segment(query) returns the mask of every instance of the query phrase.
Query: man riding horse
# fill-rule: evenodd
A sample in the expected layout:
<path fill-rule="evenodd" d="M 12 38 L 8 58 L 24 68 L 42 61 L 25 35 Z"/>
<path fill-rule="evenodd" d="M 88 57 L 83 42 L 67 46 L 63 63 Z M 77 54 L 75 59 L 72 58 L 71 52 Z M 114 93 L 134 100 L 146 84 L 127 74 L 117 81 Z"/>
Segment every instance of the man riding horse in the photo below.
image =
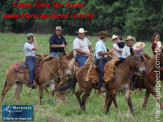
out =
<path fill-rule="evenodd" d="M 101 89 L 102 92 L 105 91 L 105 87 L 103 85 L 103 81 L 104 83 L 103 79 L 104 73 L 103 71 L 104 67 L 108 60 L 108 55 L 114 53 L 111 51 L 108 52 L 106 47 L 105 44 L 105 43 L 107 40 L 108 35 L 107 32 L 103 31 L 101 31 L 98 35 L 100 38 L 98 42 L 96 43 L 95 50 L 96 60 L 96 64 L 100 70 L 99 75 L 99 85 Z"/>
<path fill-rule="evenodd" d="M 30 84 L 31 89 L 32 88 L 35 88 L 37 86 L 35 80 L 34 82 L 35 68 L 34 64 L 35 62 L 35 58 L 36 54 L 35 53 L 37 49 L 37 44 L 35 35 L 31 33 L 28 33 L 27 36 L 28 41 L 24 44 L 24 48 L 26 57 L 25 63 L 26 61 L 27 66 L 29 69 Z"/>
<path fill-rule="evenodd" d="M 63 30 L 61 27 L 62 26 L 56 26 L 55 32 L 57 32 L 55 34 L 51 36 L 49 40 L 50 48 L 50 56 L 54 58 L 57 57 L 58 57 L 59 54 L 64 54 L 65 52 L 64 48 L 68 49 L 68 45 L 64 37 L 61 35 Z"/>
<path fill-rule="evenodd" d="M 92 48 L 91 42 L 85 37 L 85 33 L 88 32 L 83 30 L 85 29 L 81 28 L 80 28 L 78 32 L 75 33 L 78 33 L 78 38 L 77 36 L 73 42 L 74 55 L 75 59 L 79 64 L 80 66 L 84 65 L 86 60 L 87 60 L 88 56 L 89 56 L 93 55 L 91 54 Z"/>

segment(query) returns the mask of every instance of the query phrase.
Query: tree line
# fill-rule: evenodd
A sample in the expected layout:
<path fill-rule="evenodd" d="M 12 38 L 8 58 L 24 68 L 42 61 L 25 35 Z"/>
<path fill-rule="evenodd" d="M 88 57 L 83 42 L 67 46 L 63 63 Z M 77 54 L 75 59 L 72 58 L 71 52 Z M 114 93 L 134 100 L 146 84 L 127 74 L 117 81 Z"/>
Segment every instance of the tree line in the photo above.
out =
<path fill-rule="evenodd" d="M 23 3 L 21 2 L 33 4 L 37 1 L 33 0 L 1 0 L 0 5 L 0 10 L 1 8 L 0 14 L 1 18 L 0 19 L 0 32 L 5 32 L 24 33 L 28 32 L 41 33 L 53 33 L 55 26 L 60 25 L 63 27 L 65 34 L 72 34 L 76 31 L 81 27 L 82 27 L 89 31 L 88 35 L 89 34 L 94 35 L 98 32 L 102 30 L 107 30 L 111 34 L 115 34 L 123 36 L 129 35 L 135 36 L 139 40 L 146 40 L 151 41 L 152 34 L 155 32 L 160 32 L 160 35 L 163 36 L 163 1 L 161 0 L 103 0 L 39 0 L 40 4 L 44 2 L 51 4 L 55 1 L 64 5 L 68 2 L 75 4 L 79 4 L 79 1 L 85 5 L 84 7 L 80 8 L 64 8 L 66 7 L 60 8 L 33 8 L 35 7 L 27 8 L 19 8 L 13 7 L 13 2 Z M 71 14 L 88 14 L 89 11 L 95 17 L 88 19 L 84 19 L 80 18 L 76 19 L 47 19 L 43 20 L 39 19 L 27 19 L 23 18 L 19 19 L 4 19 L 2 14 L 21 14 L 22 12 L 33 13 L 54 13 L 61 14 L 69 12 Z"/>

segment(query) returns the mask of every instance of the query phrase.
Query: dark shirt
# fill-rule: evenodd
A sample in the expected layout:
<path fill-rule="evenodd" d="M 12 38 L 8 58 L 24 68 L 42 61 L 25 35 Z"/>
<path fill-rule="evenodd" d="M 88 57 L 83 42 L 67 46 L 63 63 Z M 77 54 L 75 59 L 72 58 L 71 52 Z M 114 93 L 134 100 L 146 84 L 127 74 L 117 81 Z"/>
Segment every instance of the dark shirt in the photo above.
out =
<path fill-rule="evenodd" d="M 67 45 L 67 43 L 64 37 L 63 38 L 62 34 L 60 40 L 56 34 L 55 34 L 51 36 L 49 40 L 50 48 L 50 52 L 65 52 L 64 48 L 63 47 L 57 48 L 52 48 L 51 45 L 56 44 L 56 45 L 60 45 L 64 44 Z"/>
<path fill-rule="evenodd" d="M 156 53 L 154 52 L 157 47 L 158 47 L 157 43 L 153 42 L 152 45 L 152 50 L 154 55 L 156 55 Z"/>
<path fill-rule="evenodd" d="M 125 44 L 125 42 L 121 41 L 117 43 L 118 47 L 120 48 L 124 48 Z"/>

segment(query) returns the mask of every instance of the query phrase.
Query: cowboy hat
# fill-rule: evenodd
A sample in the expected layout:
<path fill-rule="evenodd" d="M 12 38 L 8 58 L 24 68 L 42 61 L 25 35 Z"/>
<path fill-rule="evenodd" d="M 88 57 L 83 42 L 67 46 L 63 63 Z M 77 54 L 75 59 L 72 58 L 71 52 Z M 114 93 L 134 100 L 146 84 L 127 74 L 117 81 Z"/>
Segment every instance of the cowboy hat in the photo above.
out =
<path fill-rule="evenodd" d="M 104 37 L 108 37 L 108 33 L 105 31 L 101 31 L 97 36 L 101 37 L 100 38 Z"/>
<path fill-rule="evenodd" d="M 79 28 L 78 32 L 76 30 L 76 34 L 77 33 L 85 33 L 89 31 L 85 31 L 83 28 Z"/>
<path fill-rule="evenodd" d="M 134 44 L 133 48 L 137 50 L 138 50 L 145 47 L 145 43 L 142 42 L 138 42 Z"/>
<path fill-rule="evenodd" d="M 125 40 L 125 41 L 130 40 L 136 41 L 135 37 L 133 37 L 130 35 L 128 35 L 126 39 Z"/>
<path fill-rule="evenodd" d="M 113 34 L 112 36 L 112 40 L 114 40 L 114 39 L 118 38 L 118 36 Z"/>
<path fill-rule="evenodd" d="M 59 30 L 63 31 L 64 30 L 60 27 L 62 26 L 56 26 L 56 29 L 54 30 Z"/>

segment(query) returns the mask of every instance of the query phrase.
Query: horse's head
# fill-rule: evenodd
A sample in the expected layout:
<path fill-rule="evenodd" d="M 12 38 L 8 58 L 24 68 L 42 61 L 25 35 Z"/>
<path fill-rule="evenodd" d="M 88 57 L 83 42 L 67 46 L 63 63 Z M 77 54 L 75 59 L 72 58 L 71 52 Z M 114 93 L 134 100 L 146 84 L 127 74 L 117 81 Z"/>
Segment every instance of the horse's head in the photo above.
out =
<path fill-rule="evenodd" d="M 69 67 L 67 58 L 64 56 L 60 55 L 59 58 L 59 63 L 58 67 L 59 65 L 59 70 L 61 70 L 63 72 L 64 76 L 70 76 L 71 74 L 71 72 L 70 67 Z"/>
<path fill-rule="evenodd" d="M 140 57 L 138 56 L 137 55 L 133 50 L 134 49 L 130 48 L 130 51 L 131 55 L 127 58 L 129 58 L 129 62 L 131 63 L 129 63 L 132 68 L 138 68 L 138 69 L 142 75 L 143 74 L 144 74 L 146 70 L 145 71 L 145 67 Z"/>

